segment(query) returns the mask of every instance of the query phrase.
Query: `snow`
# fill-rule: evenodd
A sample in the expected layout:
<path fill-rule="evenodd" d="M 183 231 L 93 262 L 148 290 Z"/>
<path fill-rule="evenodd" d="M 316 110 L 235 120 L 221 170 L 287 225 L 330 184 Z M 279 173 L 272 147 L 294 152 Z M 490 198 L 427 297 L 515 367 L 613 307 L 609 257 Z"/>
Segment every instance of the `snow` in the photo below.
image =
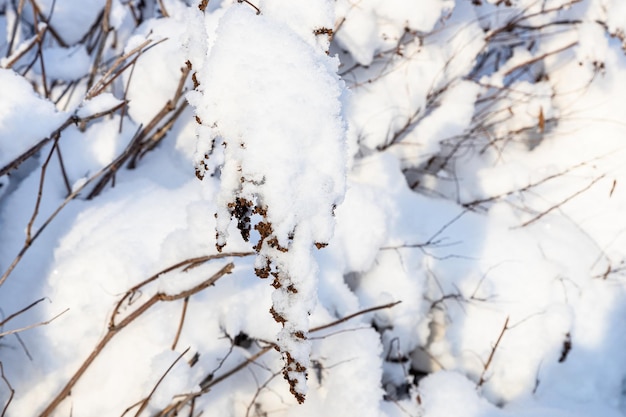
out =
<path fill-rule="evenodd" d="M 90 62 L 87 50 L 83 45 L 68 48 L 58 47 L 52 47 L 46 48 L 43 52 L 45 59 L 45 71 L 46 77 L 67 81 L 73 81 L 80 78 L 89 71 Z M 35 71 L 40 71 L 40 68 L 35 68 Z"/>
<path fill-rule="evenodd" d="M 35 326 L 2 338 L 0 349 L 0 414 L 9 416 L 122 415 L 319 416 L 616 417 L 626 415 L 626 288 L 624 155 L 626 75 L 624 2 L 616 0 L 478 0 L 381 1 L 377 0 L 210 1 L 202 11 L 198 1 L 40 1 L 36 26 L 31 3 L 18 6 L 0 0 L 0 49 L 5 67 L 0 70 L 0 310 L 2 332 Z M 45 27 L 42 17 L 50 17 L 45 39 L 26 50 L 36 31 Z M 100 17 L 108 4 L 110 31 L 104 42 Z M 111 81 L 98 95 L 88 95 L 104 75 Z M 142 52 L 117 60 L 148 40 Z"/>
<path fill-rule="evenodd" d="M 98 15 L 102 9 L 100 0 L 88 0 L 80 2 L 81 3 L 69 1 L 58 2 L 54 0 L 43 0 L 36 3 L 39 10 L 43 16 L 50 20 L 51 25 L 58 26 L 58 33 L 62 40 L 68 45 L 72 45 L 78 43 L 86 34 L 89 30 L 91 26 L 97 24 Z"/>

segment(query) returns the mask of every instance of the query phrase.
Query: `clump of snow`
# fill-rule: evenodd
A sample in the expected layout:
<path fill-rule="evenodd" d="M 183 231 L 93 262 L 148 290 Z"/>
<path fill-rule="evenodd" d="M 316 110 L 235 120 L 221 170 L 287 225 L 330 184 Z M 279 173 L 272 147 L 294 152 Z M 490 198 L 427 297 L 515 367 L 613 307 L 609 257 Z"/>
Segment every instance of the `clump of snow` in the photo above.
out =
<path fill-rule="evenodd" d="M 46 77 L 53 79 L 68 81 L 73 81 L 78 79 L 88 72 L 91 64 L 89 55 L 84 45 L 79 45 L 67 48 L 61 47 L 53 47 L 45 48 L 42 53 L 44 56 Z M 35 70 L 40 72 L 40 67 L 35 66 Z"/>
<path fill-rule="evenodd" d="M 128 101 L 128 113 L 137 124 L 147 125 L 163 108 L 164 104 L 173 99 L 181 81 L 185 64 L 185 55 L 182 45 L 185 40 L 184 36 L 181 32 L 181 24 L 187 13 L 169 18 L 147 20 L 129 39 L 125 50 L 129 52 L 148 39 L 152 43 L 139 55 L 132 71 L 127 71 L 123 73 L 125 97 Z M 143 92 L 153 89 L 153 94 L 147 97 Z"/>
<path fill-rule="evenodd" d="M 102 2 L 99 0 L 87 0 L 80 2 L 66 1 L 58 2 L 54 0 L 42 0 L 37 3 L 39 9 L 45 18 L 53 17 L 50 22 L 61 38 L 68 45 L 72 45 L 80 41 L 86 34 L 89 30 L 91 26 L 97 23 L 98 14 L 102 11 Z"/>
<path fill-rule="evenodd" d="M 28 149 L 39 141 L 46 138 L 65 121 L 67 115 L 56 110 L 54 105 L 37 94 L 27 80 L 20 76 L 12 70 L 0 69 L 0 137 L 5 138 L 0 149 L 0 167 L 3 167 L 20 154 Z"/>
<path fill-rule="evenodd" d="M 338 20 L 336 38 L 339 45 L 349 51 L 353 58 L 362 65 L 369 65 L 376 54 L 387 49 L 393 49 L 401 39 L 404 32 L 416 30 L 422 32 L 430 31 L 441 17 L 443 13 L 453 7 L 454 3 L 448 0 L 431 0 L 419 3 L 407 3 L 400 0 L 387 1 L 371 0 L 365 0 L 357 2 L 346 0 L 339 0 L 336 7 Z"/>
<path fill-rule="evenodd" d="M 110 93 L 103 93 L 83 102 L 80 106 L 76 113 L 77 116 L 81 118 L 85 118 L 99 113 L 108 111 L 120 105 L 123 102 Z"/>
<path fill-rule="evenodd" d="M 474 384 L 462 375 L 452 372 L 439 372 L 425 378 L 420 382 L 418 394 L 418 402 L 421 404 L 422 412 L 429 417 L 444 417 L 454 415 L 461 415 L 469 417 L 477 417 L 489 415 L 497 409 L 485 400 L 479 397 L 476 391 Z"/>
<path fill-rule="evenodd" d="M 310 346 L 307 342 L 308 318 L 316 302 L 317 267 L 312 254 L 313 246 L 324 247 L 332 235 L 334 223 L 333 211 L 344 195 L 346 170 L 345 129 L 341 106 L 343 87 L 336 74 L 338 61 L 327 56 L 322 49 L 284 23 L 292 15 L 278 12 L 258 15 L 248 5 L 235 5 L 221 18 L 213 45 L 202 66 L 195 65 L 199 85 L 195 93 L 188 95 L 200 123 L 197 174 L 202 179 L 209 170 L 215 146 L 223 147 L 224 162 L 219 171 L 221 186 L 218 196 L 217 225 L 217 246 L 220 251 L 227 243 L 231 218 L 235 217 L 244 239 L 248 241 L 252 227 L 260 234 L 254 249 L 259 253 L 254 267 L 261 278 L 273 277 L 274 288 L 272 315 L 283 327 L 277 338 L 277 344 L 286 359 L 285 375 L 299 401 L 303 401 L 306 390 L 305 377 L 309 359 Z M 309 33 L 315 32 L 314 22 L 308 21 Z M 250 96 L 250 91 L 258 92 L 257 101 Z M 259 218 L 253 226 L 255 214 Z"/>

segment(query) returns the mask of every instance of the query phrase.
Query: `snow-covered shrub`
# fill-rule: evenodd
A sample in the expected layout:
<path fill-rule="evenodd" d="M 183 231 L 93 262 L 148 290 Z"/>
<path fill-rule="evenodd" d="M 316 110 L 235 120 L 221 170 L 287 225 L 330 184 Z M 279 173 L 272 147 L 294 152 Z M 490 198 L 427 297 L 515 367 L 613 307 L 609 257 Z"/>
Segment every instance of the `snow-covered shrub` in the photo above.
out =
<path fill-rule="evenodd" d="M 227 245 L 230 220 L 235 217 L 242 238 L 248 242 L 252 228 L 259 234 L 253 249 L 257 252 L 255 271 L 260 278 L 273 277 L 272 316 L 283 328 L 277 338 L 277 345 L 286 360 L 284 375 L 299 402 L 303 402 L 306 389 L 306 372 L 309 365 L 310 347 L 307 341 L 310 315 L 316 303 L 317 267 L 312 251 L 326 246 L 332 235 L 334 225 L 333 210 L 344 199 L 346 174 L 345 125 L 342 114 L 343 84 L 336 75 L 338 60 L 327 55 L 326 50 L 318 45 L 317 37 L 329 38 L 321 30 L 332 25 L 332 14 L 302 16 L 306 9 L 330 11 L 332 4 L 326 0 L 305 6 L 301 4 L 279 5 L 269 1 L 260 6 L 266 13 L 258 14 L 247 5 L 233 6 L 220 19 L 211 47 L 196 73 L 197 93 L 188 95 L 199 121 L 197 174 L 201 179 L 205 176 L 216 146 L 223 148 L 223 162 L 219 168 L 220 191 L 217 196 L 216 245 L 219 252 Z M 289 27 L 297 21 L 297 28 Z"/>
<path fill-rule="evenodd" d="M 620 0 L 129 0 L 0 0 L 0 386 L 1 414 L 10 416 L 119 415 L 346 416 L 616 416 L 624 413 L 626 307 L 623 139 L 626 78 L 624 3 Z"/>

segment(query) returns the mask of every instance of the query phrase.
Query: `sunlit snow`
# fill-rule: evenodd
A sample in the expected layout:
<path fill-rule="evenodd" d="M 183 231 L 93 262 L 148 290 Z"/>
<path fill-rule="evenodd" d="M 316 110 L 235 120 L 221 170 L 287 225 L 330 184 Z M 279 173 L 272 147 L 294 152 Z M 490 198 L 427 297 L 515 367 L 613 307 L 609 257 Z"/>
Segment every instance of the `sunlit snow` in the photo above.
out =
<path fill-rule="evenodd" d="M 144 416 L 323 417 L 616 417 L 626 415 L 626 54 L 626 4 L 620 0 L 209 0 L 0 1 L 0 414 L 8 416 Z"/>

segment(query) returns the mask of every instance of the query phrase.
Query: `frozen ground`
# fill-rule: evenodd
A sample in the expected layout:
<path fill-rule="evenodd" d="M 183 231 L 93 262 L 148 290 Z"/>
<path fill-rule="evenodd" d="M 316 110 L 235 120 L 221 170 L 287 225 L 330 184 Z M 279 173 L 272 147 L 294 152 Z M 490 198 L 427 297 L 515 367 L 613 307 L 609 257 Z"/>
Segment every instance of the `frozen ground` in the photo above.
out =
<path fill-rule="evenodd" d="M 10 416 L 167 416 L 610 417 L 626 415 L 626 93 L 626 4 L 621 0 L 262 0 L 240 1 L 0 0 L 0 414 Z"/>

